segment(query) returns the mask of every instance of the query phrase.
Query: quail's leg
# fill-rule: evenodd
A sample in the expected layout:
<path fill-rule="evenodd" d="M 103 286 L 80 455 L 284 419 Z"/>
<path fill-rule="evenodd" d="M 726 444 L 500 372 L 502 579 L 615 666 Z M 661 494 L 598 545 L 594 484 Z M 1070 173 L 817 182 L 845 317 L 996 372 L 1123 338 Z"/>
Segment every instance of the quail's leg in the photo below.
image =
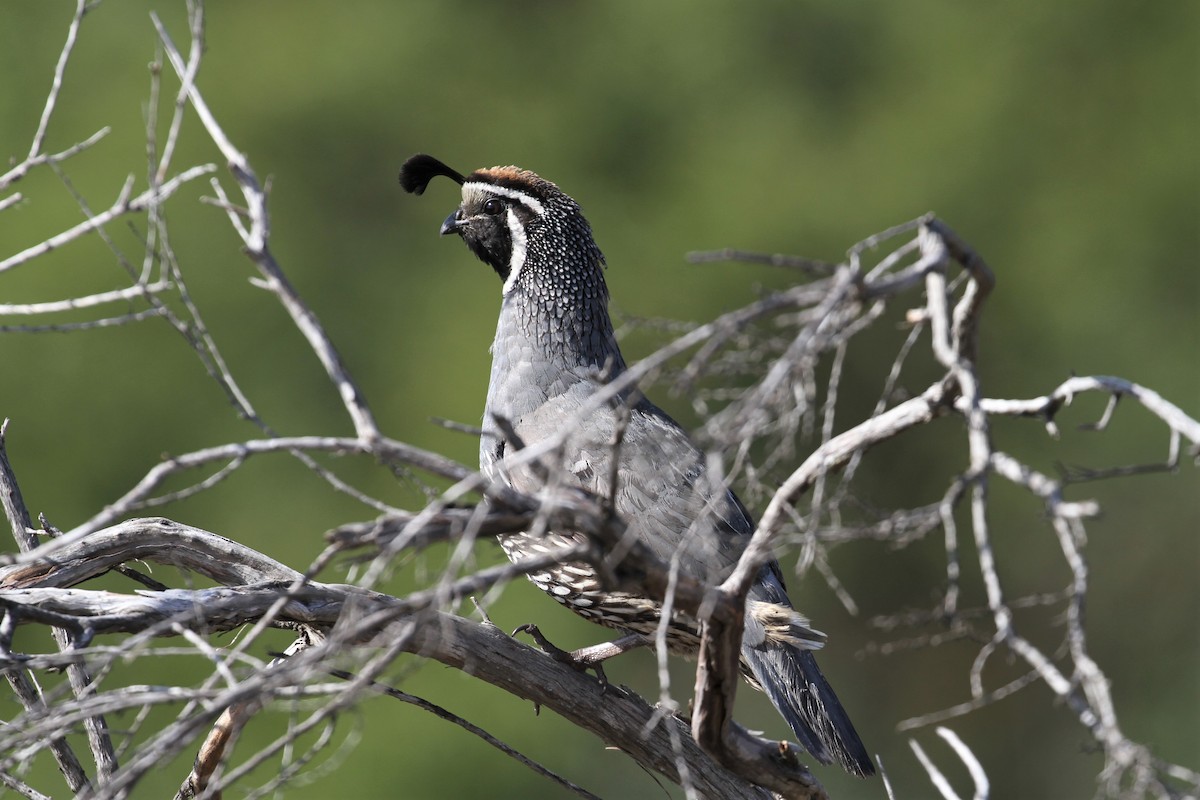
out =
<path fill-rule="evenodd" d="M 601 643 L 573 651 L 570 655 L 578 663 L 590 666 L 597 665 L 611 658 L 641 647 L 648 647 L 654 645 L 654 640 L 641 634 L 631 633 L 609 642 Z"/>
<path fill-rule="evenodd" d="M 594 671 L 602 687 L 607 690 L 608 683 L 601 665 L 603 661 L 637 648 L 651 645 L 654 640 L 640 634 L 629 634 L 610 642 L 602 643 L 568 652 L 554 645 L 543 635 L 535 624 L 524 624 L 513 630 L 513 635 L 523 632 L 528 633 L 535 641 L 541 649 L 556 660 L 585 672 L 589 670 Z"/>

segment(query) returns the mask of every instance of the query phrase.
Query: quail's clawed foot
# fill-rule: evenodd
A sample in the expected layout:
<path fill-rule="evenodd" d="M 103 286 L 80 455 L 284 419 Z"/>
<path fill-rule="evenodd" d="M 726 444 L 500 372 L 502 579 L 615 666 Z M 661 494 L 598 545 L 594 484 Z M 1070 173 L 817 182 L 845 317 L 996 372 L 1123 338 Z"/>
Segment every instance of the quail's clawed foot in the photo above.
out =
<path fill-rule="evenodd" d="M 590 669 L 594 671 L 597 679 L 601 686 L 602 692 L 607 691 L 608 684 L 606 676 L 599 662 L 593 663 L 588 663 L 575 657 L 575 652 L 566 651 L 556 646 L 545 637 L 536 624 L 528 623 L 517 627 L 513 632 L 514 637 L 519 633 L 528 633 L 542 650 L 557 661 L 585 673 Z"/>
<path fill-rule="evenodd" d="M 524 632 L 529 634 L 543 651 L 556 660 L 582 672 L 593 671 L 604 692 L 608 691 L 608 681 L 601 665 L 603 661 L 633 649 L 652 644 L 652 640 L 640 634 L 629 634 L 611 642 L 607 642 L 571 651 L 566 651 L 551 643 L 541 632 L 537 625 L 532 623 L 519 626 L 513 631 L 513 635 Z"/>

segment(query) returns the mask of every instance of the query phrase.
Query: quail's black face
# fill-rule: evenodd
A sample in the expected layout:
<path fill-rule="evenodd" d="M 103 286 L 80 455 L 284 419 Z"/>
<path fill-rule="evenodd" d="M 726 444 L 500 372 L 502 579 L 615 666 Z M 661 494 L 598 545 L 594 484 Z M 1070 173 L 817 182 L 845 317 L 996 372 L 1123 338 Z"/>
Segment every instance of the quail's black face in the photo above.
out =
<path fill-rule="evenodd" d="M 505 294 L 510 290 L 526 261 L 530 236 L 537 236 L 551 194 L 560 197 L 574 207 L 573 203 L 552 184 L 529 171 L 510 166 L 479 170 L 465 177 L 435 158 L 419 153 L 407 160 L 400 171 L 400 182 L 406 191 L 421 195 L 431 179 L 439 175 L 450 177 L 462 186 L 462 204 L 443 222 L 440 234 L 457 233 L 474 253 L 497 272 L 505 283 Z"/>
<path fill-rule="evenodd" d="M 526 257 L 529 234 L 537 231 L 540 202 L 535 203 L 532 197 L 511 189 L 502 194 L 497 191 L 505 188 L 478 181 L 466 181 L 463 187 L 463 201 L 457 210 L 447 217 L 439 230 L 442 235 L 457 233 L 476 256 L 493 268 L 504 282 L 519 269 Z"/>

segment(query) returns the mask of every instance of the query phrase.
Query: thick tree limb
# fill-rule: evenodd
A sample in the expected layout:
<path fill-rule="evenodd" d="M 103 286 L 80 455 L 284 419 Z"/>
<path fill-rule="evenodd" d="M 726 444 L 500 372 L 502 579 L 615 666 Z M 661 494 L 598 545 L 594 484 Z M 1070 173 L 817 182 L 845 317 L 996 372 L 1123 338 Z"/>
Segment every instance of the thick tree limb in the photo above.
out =
<path fill-rule="evenodd" d="M 274 618 L 280 623 L 297 622 L 336 630 L 339 645 L 349 641 L 404 640 L 404 649 L 465 671 L 503 689 L 551 709 L 633 756 L 640 763 L 678 781 L 677 756 L 682 757 L 699 789 L 711 797 L 766 797 L 732 774 L 720 769 L 685 734 L 681 753 L 673 752 L 665 725 L 686 730 L 686 723 L 670 715 L 662 717 L 657 710 L 629 692 L 611 689 L 606 693 L 590 678 L 505 635 L 493 626 L 476 623 L 442 612 L 420 610 L 423 622 L 414 627 L 396 612 L 411 608 L 413 603 L 346 587 L 311 584 L 291 593 Z M 74 618 L 98 632 L 142 632 L 154 629 L 169 636 L 179 624 L 201 633 L 231 628 L 257 621 L 275 605 L 287 587 L 272 584 L 125 594 L 62 588 L 6 589 L 0 597 L 21 619 L 22 606 Z M 242 549 L 229 549 L 223 537 L 178 525 L 184 552 L 194 554 L 201 543 L 208 542 L 221 553 L 220 561 L 249 560 L 252 565 L 218 567 L 221 574 L 279 573 L 269 560 Z M 92 535 L 102 546 L 88 547 L 90 540 L 78 545 L 105 559 L 114 540 L 129 543 L 134 529 L 164 536 L 174 529 L 163 520 L 151 520 Z M 49 584 L 65 583 L 65 577 L 99 572 L 100 566 L 84 569 L 72 558 L 58 575 L 52 567 L 44 579 Z M 174 558 L 169 548 L 144 548 L 140 557 L 185 565 L 199 563 L 191 556 Z M 15 746 L 0 730 L 0 751 Z M 381 628 L 379 620 L 392 620 Z"/>

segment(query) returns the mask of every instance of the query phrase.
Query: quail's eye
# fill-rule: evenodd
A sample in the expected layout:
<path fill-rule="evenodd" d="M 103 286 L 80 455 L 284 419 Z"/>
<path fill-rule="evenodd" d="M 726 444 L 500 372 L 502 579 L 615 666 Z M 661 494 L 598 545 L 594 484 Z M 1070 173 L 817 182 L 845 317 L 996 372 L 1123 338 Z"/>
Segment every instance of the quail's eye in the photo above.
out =
<path fill-rule="evenodd" d="M 493 217 L 504 211 L 504 202 L 494 197 L 490 197 L 483 202 L 483 213 L 489 214 Z"/>

